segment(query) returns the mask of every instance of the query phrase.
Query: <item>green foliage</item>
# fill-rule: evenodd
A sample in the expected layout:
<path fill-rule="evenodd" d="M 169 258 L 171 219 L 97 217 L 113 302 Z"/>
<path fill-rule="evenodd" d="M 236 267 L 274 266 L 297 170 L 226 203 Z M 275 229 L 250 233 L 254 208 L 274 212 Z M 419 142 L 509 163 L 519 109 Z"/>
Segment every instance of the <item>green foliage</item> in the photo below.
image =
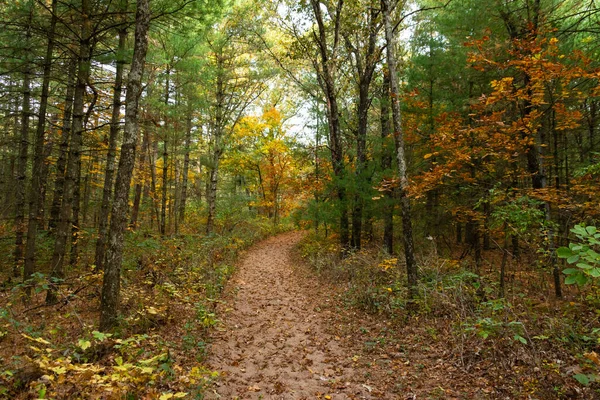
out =
<path fill-rule="evenodd" d="M 580 223 L 570 230 L 578 238 L 578 242 L 571 242 L 568 247 L 561 247 L 557 249 L 557 254 L 559 258 L 566 259 L 567 263 L 574 266 L 562 271 L 567 276 L 565 280 L 565 284 L 575 284 L 582 286 L 589 282 L 590 280 L 594 280 L 600 277 L 600 254 L 594 249 L 598 249 L 600 245 L 600 234 L 595 226 L 587 226 Z"/>
<path fill-rule="evenodd" d="M 496 207 L 491 215 L 495 226 L 501 226 L 505 221 L 517 234 L 523 234 L 534 227 L 539 226 L 544 220 L 544 213 L 541 209 L 542 202 L 531 198 L 527 196 L 520 196 L 514 200 L 502 205 Z"/>

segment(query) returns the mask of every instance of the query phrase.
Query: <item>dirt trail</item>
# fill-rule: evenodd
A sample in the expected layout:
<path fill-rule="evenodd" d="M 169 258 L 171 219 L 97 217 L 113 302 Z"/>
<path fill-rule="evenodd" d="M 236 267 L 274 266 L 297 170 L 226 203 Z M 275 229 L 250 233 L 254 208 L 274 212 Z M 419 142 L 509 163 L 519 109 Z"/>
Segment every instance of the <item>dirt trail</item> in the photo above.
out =
<path fill-rule="evenodd" d="M 242 399 L 365 399 L 376 398 L 371 394 L 374 389 L 365 377 L 367 372 L 354 367 L 352 350 L 345 348 L 340 339 L 327 333 L 324 319 L 319 313 L 318 303 L 329 301 L 319 297 L 318 284 L 315 278 L 294 268 L 292 251 L 293 247 L 302 237 L 301 233 L 294 232 L 280 235 L 261 242 L 246 253 L 229 287 L 230 296 L 225 313 L 221 313 L 224 328 L 214 334 L 208 364 L 212 369 L 220 371 L 221 377 L 214 388 L 210 388 L 207 399 Z"/>

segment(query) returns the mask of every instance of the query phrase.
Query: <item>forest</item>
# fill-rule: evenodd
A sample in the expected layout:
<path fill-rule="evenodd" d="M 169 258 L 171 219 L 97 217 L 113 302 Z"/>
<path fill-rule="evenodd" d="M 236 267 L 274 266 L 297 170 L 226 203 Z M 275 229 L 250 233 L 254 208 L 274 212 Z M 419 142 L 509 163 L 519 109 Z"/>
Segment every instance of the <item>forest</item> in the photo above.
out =
<path fill-rule="evenodd" d="M 418 399 L 600 399 L 600 3 L 591 0 L 0 0 L 0 253 L 0 398 L 15 399 Z"/>

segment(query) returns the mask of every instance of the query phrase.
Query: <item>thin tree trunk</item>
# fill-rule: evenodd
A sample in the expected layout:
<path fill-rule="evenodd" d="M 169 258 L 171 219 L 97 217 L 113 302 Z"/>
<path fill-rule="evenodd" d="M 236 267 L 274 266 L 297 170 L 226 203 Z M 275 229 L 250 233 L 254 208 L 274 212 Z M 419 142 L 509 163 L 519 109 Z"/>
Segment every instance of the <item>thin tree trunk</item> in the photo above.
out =
<path fill-rule="evenodd" d="M 211 235 L 214 230 L 214 224 L 216 213 L 217 192 L 219 165 L 222 152 L 222 139 L 224 126 L 223 119 L 224 105 L 225 101 L 224 94 L 223 67 L 223 59 L 222 55 L 217 55 L 217 64 L 218 74 L 217 78 L 216 103 L 215 118 L 213 128 L 212 136 L 213 157 L 210 171 L 209 180 L 207 184 L 207 195 L 208 210 L 206 231 L 207 235 Z"/>
<path fill-rule="evenodd" d="M 156 221 L 158 229 L 160 230 L 160 213 L 158 201 L 157 186 L 157 180 L 155 164 L 158 156 L 157 141 L 153 140 L 151 145 L 148 149 L 149 155 L 148 153 L 151 178 L 151 195 L 152 201 L 151 224 L 152 229 L 153 227 L 153 222 Z"/>
<path fill-rule="evenodd" d="M 81 194 L 81 174 L 82 166 L 81 153 L 79 153 L 76 161 L 74 175 L 74 181 L 72 190 L 73 192 L 72 200 L 71 223 L 71 243 L 69 264 L 74 267 L 78 262 L 78 257 L 79 247 L 78 243 L 80 227 Z M 80 145 L 82 145 L 81 141 Z"/>
<path fill-rule="evenodd" d="M 145 179 L 142 180 L 141 176 L 137 180 L 135 187 L 135 193 L 131 216 L 130 225 L 134 230 L 137 229 L 139 211 L 142 194 L 142 188 L 143 186 L 147 188 L 148 186 Z M 149 147 L 149 136 L 147 132 L 144 132 L 142 146 L 140 153 L 139 160 L 139 164 L 138 171 L 143 171 L 144 169 L 146 158 L 146 153 Z M 138 173 L 139 175 L 142 173 Z"/>
<path fill-rule="evenodd" d="M 392 28 L 390 2 L 389 0 L 382 0 L 382 5 L 384 16 L 384 22 L 385 28 L 387 60 L 390 79 L 391 99 L 391 103 L 396 151 L 396 157 L 398 165 L 399 187 L 399 192 L 403 230 L 403 242 L 404 246 L 409 296 L 412 300 L 416 294 L 416 287 L 418 278 L 414 250 L 410 200 L 407 194 L 408 181 L 404 139 L 401 123 L 401 113 L 399 101 L 399 88 L 397 80 L 396 69 L 395 41 Z"/>
<path fill-rule="evenodd" d="M 507 230 L 507 223 L 505 222 L 503 227 L 504 237 L 504 241 L 503 248 L 501 249 L 503 253 L 502 258 L 500 272 L 500 297 L 505 297 L 505 284 L 506 266 L 508 257 L 509 237 Z"/>
<path fill-rule="evenodd" d="M 40 198 L 39 201 L 40 207 L 38 210 L 38 229 L 45 229 L 45 214 L 46 207 L 45 207 L 47 195 L 47 189 L 49 169 L 49 163 L 44 161 L 42 168 L 41 180 L 40 195 L 39 193 Z M 51 155 L 54 147 L 54 143 L 51 139 L 45 146 L 44 151 L 44 159 L 47 160 Z M 54 137 L 54 132 L 49 135 Z"/>
<path fill-rule="evenodd" d="M 76 73 L 77 73 L 77 64 L 73 61 L 69 61 L 67 90 L 66 91 L 63 116 L 61 132 L 61 142 L 59 148 L 59 154 L 56 165 L 56 179 L 54 185 L 54 190 L 53 199 L 50 211 L 50 215 L 48 227 L 52 233 L 58 226 L 58 222 L 60 218 L 60 212 L 62 200 L 64 192 L 65 175 L 71 131 L 73 103 L 74 97 Z"/>
<path fill-rule="evenodd" d="M 108 331 L 117 324 L 118 309 L 120 292 L 120 278 L 123 250 L 123 237 L 127 222 L 129 192 L 134 166 L 138 132 L 138 114 L 139 100 L 142 90 L 141 82 L 143 73 L 148 45 L 148 33 L 150 18 L 149 0 L 138 0 L 137 5 L 134 52 L 126 90 L 126 109 L 123 141 L 116 179 L 108 244 L 101 300 L 100 331 Z"/>
<path fill-rule="evenodd" d="M 17 167 L 16 188 L 15 219 L 15 244 L 14 257 L 13 276 L 18 278 L 20 268 L 23 264 L 24 259 L 25 213 L 25 197 L 27 174 L 27 169 L 29 138 L 30 121 L 31 111 L 31 77 L 32 73 L 29 58 L 30 49 L 26 48 L 26 53 L 23 69 L 21 122 L 20 127 L 20 138 L 19 155 Z M 25 43 L 27 47 L 31 46 L 31 29 L 33 6 L 31 1 L 26 31 Z M 24 278 L 30 276 L 23 273 Z"/>
<path fill-rule="evenodd" d="M 108 148 L 105 174 L 99 218 L 98 235 L 95 251 L 95 265 L 98 270 L 102 270 L 104 266 L 105 253 L 106 249 L 106 237 L 109 224 L 109 217 L 112 194 L 113 179 L 115 170 L 117 139 L 120 129 L 121 98 L 122 94 L 125 57 L 127 33 L 127 29 L 121 29 L 118 33 L 119 40 L 118 44 L 116 65 L 115 82 L 113 92 L 113 98 L 111 119 L 108 142 Z"/>
<path fill-rule="evenodd" d="M 49 93 L 50 78 L 54 48 L 54 34 L 57 21 L 56 13 L 57 5 L 57 0 L 52 0 L 51 8 L 52 12 L 50 27 L 48 34 L 48 42 L 44 61 L 42 87 L 35 140 L 34 157 L 34 161 L 32 173 L 32 180 L 29 197 L 29 217 L 27 233 L 27 241 L 23 277 L 24 280 L 29 279 L 35 270 L 35 257 L 36 243 L 38 228 L 40 223 L 39 214 L 43 207 L 43 199 L 42 195 L 44 184 L 43 174 L 45 162 L 45 148 L 44 144 L 45 138 L 46 115 Z"/>
<path fill-rule="evenodd" d="M 51 265 L 51 279 L 58 280 L 64 278 L 64 265 L 68 235 L 71 219 L 71 214 L 75 193 L 75 186 L 78 182 L 78 174 L 80 165 L 82 140 L 84 127 L 84 99 L 91 66 L 91 41 L 90 0 L 82 0 L 81 14 L 83 19 L 78 61 L 77 82 L 74 94 L 73 107 L 73 122 L 64 188 L 64 194 L 61 206 L 58 226 L 56 230 L 55 241 Z M 51 286 L 47 293 L 46 302 L 52 305 L 56 300 L 55 286 Z"/>
<path fill-rule="evenodd" d="M 384 172 L 392 169 L 392 153 L 388 142 L 388 138 L 391 133 L 390 114 L 389 104 L 390 96 L 390 90 L 389 71 L 386 70 L 384 73 L 382 89 L 382 93 L 380 101 L 381 109 L 381 134 L 382 146 L 381 167 Z M 393 248 L 393 237 L 394 233 L 393 218 L 394 213 L 393 198 L 393 190 L 387 190 L 385 194 L 383 211 L 384 217 L 384 228 L 383 243 L 387 253 L 391 255 L 394 253 Z"/>
<path fill-rule="evenodd" d="M 186 122 L 186 132 L 184 144 L 184 156 L 182 176 L 181 191 L 181 196 L 178 213 L 178 219 L 182 224 L 185 220 L 185 215 L 187 199 L 188 185 L 188 179 L 190 159 L 191 136 L 192 128 L 192 121 L 191 108 Z"/>
<path fill-rule="evenodd" d="M 163 159 L 162 176 L 161 199 L 160 229 L 159 230 L 161 235 L 166 235 L 166 218 L 168 187 L 168 141 L 166 136 L 163 143 Z"/>

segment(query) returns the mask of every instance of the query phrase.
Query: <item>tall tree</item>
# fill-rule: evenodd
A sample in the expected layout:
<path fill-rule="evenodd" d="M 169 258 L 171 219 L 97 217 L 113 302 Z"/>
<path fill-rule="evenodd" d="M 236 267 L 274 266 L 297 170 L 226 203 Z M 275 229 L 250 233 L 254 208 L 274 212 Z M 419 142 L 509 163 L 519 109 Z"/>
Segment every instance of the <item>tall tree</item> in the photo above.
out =
<path fill-rule="evenodd" d="M 126 228 L 130 186 L 135 160 L 135 154 L 138 136 L 138 112 L 139 102 L 142 91 L 142 81 L 148 44 L 148 33 L 150 22 L 150 0 L 138 0 L 135 21 L 135 36 L 134 51 L 126 91 L 126 108 L 123 140 L 116 178 L 110 227 L 108 235 L 108 244 L 103 282 L 101 302 L 100 330 L 107 331 L 114 327 L 117 323 L 120 288 L 120 278 L 123 250 L 123 236 Z"/>
<path fill-rule="evenodd" d="M 399 100 L 399 89 L 395 53 L 396 47 L 391 15 L 392 11 L 391 5 L 389 0 L 381 0 L 382 9 L 384 16 L 384 20 L 386 44 L 386 54 L 390 83 L 390 94 L 395 143 L 396 147 L 396 159 L 398 167 L 399 193 L 403 230 L 403 239 L 409 294 L 411 298 L 415 296 L 415 291 L 418 279 L 416 262 L 414 252 L 412 223 L 410 199 L 407 192 L 408 184 L 404 134 L 402 130 L 400 105 Z"/>
<path fill-rule="evenodd" d="M 43 196 L 44 180 L 43 176 L 45 161 L 46 115 L 48 106 L 49 92 L 51 73 L 55 43 L 55 32 L 57 21 L 57 0 L 52 0 L 50 8 L 51 16 L 51 20 L 48 32 L 48 40 L 43 68 L 42 87 L 39 108 L 34 151 L 34 160 L 31 185 L 29 197 L 29 216 L 25 259 L 23 275 L 24 280 L 28 280 L 35 270 L 35 260 L 36 242 L 38 230 L 41 223 L 40 218 L 40 211 L 43 210 Z"/>

